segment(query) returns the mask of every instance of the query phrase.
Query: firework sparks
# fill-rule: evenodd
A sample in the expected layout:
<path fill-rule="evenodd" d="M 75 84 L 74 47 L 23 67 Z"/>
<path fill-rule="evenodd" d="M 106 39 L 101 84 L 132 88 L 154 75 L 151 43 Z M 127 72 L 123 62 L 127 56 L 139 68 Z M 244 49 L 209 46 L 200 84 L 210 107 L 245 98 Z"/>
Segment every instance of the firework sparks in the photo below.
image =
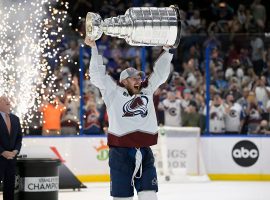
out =
<path fill-rule="evenodd" d="M 33 111 L 37 111 L 38 106 L 41 102 L 41 97 L 44 91 L 44 78 L 46 77 L 47 83 L 54 80 L 52 71 L 53 67 L 47 60 L 52 60 L 56 63 L 62 62 L 58 57 L 58 53 L 59 49 L 56 44 L 62 41 L 63 36 L 61 24 L 66 18 L 67 11 L 63 10 L 57 10 L 54 6 L 57 2 L 67 8 L 67 3 L 60 2 L 57 0 L 52 1 L 46 0 L 15 0 L 13 1 L 1 1 L 0 4 L 0 64 L 0 95 L 7 95 L 12 101 L 12 111 L 19 116 L 23 123 L 25 128 L 28 128 L 27 124 L 29 124 L 33 115 Z"/>

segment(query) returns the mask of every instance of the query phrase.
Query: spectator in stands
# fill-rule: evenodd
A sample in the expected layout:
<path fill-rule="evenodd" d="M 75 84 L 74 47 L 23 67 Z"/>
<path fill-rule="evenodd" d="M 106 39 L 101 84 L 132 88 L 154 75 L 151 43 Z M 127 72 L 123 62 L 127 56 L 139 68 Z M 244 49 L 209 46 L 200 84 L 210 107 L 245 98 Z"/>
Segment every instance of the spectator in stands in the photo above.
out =
<path fill-rule="evenodd" d="M 249 94 L 248 99 L 247 97 L 250 106 L 247 109 L 247 114 L 246 122 L 247 126 L 248 134 L 253 133 L 255 133 L 254 132 L 260 124 L 262 118 L 261 113 L 262 115 L 262 111 L 258 105 L 255 94 L 252 90 Z"/>
<path fill-rule="evenodd" d="M 218 21 L 227 21 L 232 19 L 234 11 L 233 8 L 228 5 L 229 4 L 223 1 L 221 1 L 217 3 L 213 10 L 213 13 L 217 20 Z"/>
<path fill-rule="evenodd" d="M 251 57 L 250 59 L 249 54 L 248 48 L 242 47 L 240 50 L 239 58 L 240 64 L 241 66 L 242 64 L 245 68 L 243 69 L 248 68 L 252 67 Z"/>
<path fill-rule="evenodd" d="M 260 123 L 260 124 L 253 133 L 258 134 L 270 134 L 270 129 L 269 124 L 267 120 L 262 120 Z"/>
<path fill-rule="evenodd" d="M 264 30 L 265 26 L 266 18 L 267 18 L 265 6 L 261 4 L 261 0 L 254 0 L 251 6 L 253 17 L 254 15 L 254 19 L 257 25 L 261 31 Z"/>
<path fill-rule="evenodd" d="M 164 111 L 164 118 L 165 122 L 164 125 L 169 126 L 174 126 L 178 127 L 182 126 L 182 119 L 181 115 L 182 113 L 181 100 L 176 96 L 175 92 L 169 91 L 167 95 L 167 98 L 160 102 L 158 107 L 159 109 Z"/>
<path fill-rule="evenodd" d="M 193 28 L 197 30 L 201 27 L 201 23 L 200 12 L 199 10 L 194 10 L 192 16 L 188 19 L 190 20 L 187 20 L 189 26 L 195 27 Z"/>
<path fill-rule="evenodd" d="M 99 122 L 100 112 L 97 110 L 96 105 L 94 102 L 88 102 L 87 106 L 86 107 L 87 109 L 85 115 L 84 128 L 83 133 L 89 135 L 94 135 L 101 134 L 101 127 Z"/>
<path fill-rule="evenodd" d="M 211 52 L 211 57 L 210 64 L 211 70 L 215 71 L 220 70 L 224 70 L 224 61 L 220 54 L 220 50 L 215 46 L 214 46 Z"/>
<path fill-rule="evenodd" d="M 229 31 L 226 33 L 241 33 L 243 29 L 243 28 L 239 20 L 237 15 L 234 15 L 232 19 L 232 20 L 229 21 L 228 24 Z"/>
<path fill-rule="evenodd" d="M 263 119 L 268 121 L 269 123 L 270 121 L 270 101 L 269 99 L 266 105 L 266 109 L 264 113 L 263 112 L 262 117 Z"/>
<path fill-rule="evenodd" d="M 263 58 L 264 49 L 264 45 L 263 40 L 259 37 L 253 34 L 251 34 L 251 38 L 250 45 L 252 49 L 252 55 L 251 60 L 252 58 L 253 67 L 255 72 L 259 77 L 262 74 L 264 65 Z"/>
<path fill-rule="evenodd" d="M 203 113 L 205 97 L 204 50 L 209 44 L 213 47 L 210 64 L 211 68 L 211 95 L 215 92 L 220 91 L 221 96 L 228 95 L 229 91 L 233 92 L 234 99 L 238 100 L 243 110 L 245 122 L 242 129 L 247 131 L 248 124 L 252 124 L 255 118 L 256 123 L 260 118 L 256 118 L 256 111 L 250 117 L 250 111 L 254 103 L 258 108 L 259 114 L 261 118 L 268 119 L 270 111 L 268 112 L 270 77 L 270 48 L 264 49 L 264 43 L 267 43 L 267 39 L 260 36 L 255 36 L 259 31 L 266 30 L 266 25 L 267 8 L 263 2 L 263 6 L 260 0 L 254 0 L 251 6 L 246 3 L 241 4 L 235 3 L 233 7 L 238 10 L 234 13 L 232 7 L 223 1 L 213 1 L 211 8 L 212 16 L 206 11 L 209 5 L 199 6 L 203 4 L 196 1 L 190 1 L 182 2 L 188 10 L 181 10 L 181 16 L 183 20 L 182 32 L 184 36 L 182 48 L 178 48 L 180 54 L 174 57 L 174 65 L 178 75 L 171 78 L 170 86 L 164 86 L 165 90 L 161 89 L 161 102 L 167 95 L 167 91 L 180 91 L 183 96 L 183 107 L 188 109 L 191 101 L 196 99 L 199 112 Z M 80 36 L 74 32 L 68 34 L 67 40 L 59 47 L 62 58 L 61 69 L 59 64 L 55 62 L 52 49 L 58 48 L 55 43 L 56 39 L 52 33 L 50 37 L 54 42 L 51 45 L 51 49 L 46 49 L 49 56 L 46 58 L 53 70 L 53 75 L 56 80 L 53 84 L 58 95 L 67 108 L 63 115 L 62 122 L 75 119 L 79 120 L 78 108 L 79 104 L 77 91 L 74 99 L 74 86 L 72 86 L 72 77 L 78 73 L 78 62 L 79 50 L 78 41 Z M 96 42 L 99 50 L 108 67 L 107 72 L 111 73 L 113 78 L 118 79 L 121 67 L 127 68 L 126 61 L 133 61 L 129 63 L 139 70 L 141 66 L 141 60 L 138 51 L 136 47 L 129 48 L 125 41 L 114 37 L 110 37 L 103 34 L 102 38 Z M 90 6 L 92 12 L 101 12 L 102 19 L 122 14 L 130 7 L 144 5 L 144 1 L 133 1 L 124 3 L 121 0 L 113 1 L 96 2 L 95 4 L 81 0 L 75 3 L 73 2 L 69 5 L 73 10 L 72 16 L 75 27 L 83 27 L 83 29 L 79 28 L 80 34 L 84 32 L 85 25 L 83 21 L 77 22 L 78 15 L 86 15 L 74 11 L 79 10 L 85 13 Z M 94 102 L 98 111 L 100 111 L 100 126 L 103 126 L 101 122 L 105 115 L 104 105 L 98 90 L 91 85 L 86 79 L 84 87 L 85 98 L 94 98 Z M 160 47 L 151 47 L 146 49 L 146 70 L 147 74 L 151 73 L 152 60 L 156 59 L 160 53 Z M 169 2 L 152 0 L 150 5 L 159 6 L 167 6 Z M 250 103 L 249 98 L 253 95 L 248 95 L 250 90 L 254 91 L 256 95 L 257 101 Z M 48 24 L 49 33 L 56 31 L 55 24 Z M 85 66 L 88 66 L 89 58 L 90 54 L 85 50 L 85 62 Z M 264 87 L 259 83 L 261 79 L 265 79 Z M 38 127 L 38 117 L 33 125 Z M 240 33 L 248 32 L 249 34 L 235 34 Z M 121 6 L 115 11 L 115 6 Z M 263 74 L 265 78 L 258 78 Z M 208 29 L 208 38 L 205 33 Z M 222 33 L 235 33 L 227 35 Z M 158 103 L 159 94 L 156 97 Z"/>
<path fill-rule="evenodd" d="M 210 125 L 209 129 L 211 134 L 220 134 L 225 133 L 225 117 L 226 113 L 224 104 L 222 99 L 219 93 L 217 93 L 213 96 L 213 100 L 210 105 Z M 206 115 L 206 110 L 205 108 L 204 115 Z"/>
<path fill-rule="evenodd" d="M 185 90 L 184 88 L 183 95 L 182 103 L 181 104 L 184 109 L 187 108 L 190 102 L 193 98 L 192 92 L 191 89 L 187 88 Z"/>
<path fill-rule="evenodd" d="M 233 59 L 231 65 L 231 67 L 228 67 L 225 73 L 225 76 L 227 80 L 229 80 L 234 76 L 238 78 L 239 80 L 243 80 L 242 79 L 244 75 L 244 72 L 242 68 L 240 67 L 240 63 L 239 59 Z"/>
<path fill-rule="evenodd" d="M 229 85 L 227 80 L 225 79 L 224 72 L 222 69 L 218 69 L 217 72 L 217 77 L 214 81 L 214 83 L 216 87 L 221 93 L 222 94 L 228 89 Z"/>
<path fill-rule="evenodd" d="M 242 26 L 245 24 L 246 20 L 246 15 L 245 11 L 246 13 L 245 6 L 246 5 L 240 4 L 239 4 L 237 12 L 237 16 L 238 20 Z"/>
<path fill-rule="evenodd" d="M 69 48 L 64 52 L 63 53 L 64 55 L 68 55 L 71 61 L 74 62 L 78 61 L 79 59 L 79 46 L 76 40 L 71 40 L 69 43 Z"/>
<path fill-rule="evenodd" d="M 240 98 L 242 97 L 242 93 L 241 95 L 239 80 L 235 77 L 232 77 L 229 83 L 229 90 L 225 93 L 225 97 L 228 93 L 230 93 L 235 97 L 233 98 L 237 101 Z"/>
<path fill-rule="evenodd" d="M 50 101 L 44 100 L 39 109 L 40 113 L 41 111 L 43 115 L 42 134 L 43 135 L 60 135 L 61 127 L 61 117 L 64 111 L 65 111 L 65 107 L 61 102 L 58 97 L 53 98 L 52 96 L 52 98 Z"/>
<path fill-rule="evenodd" d="M 266 61 L 266 66 L 267 66 L 265 71 L 264 74 L 263 74 L 266 79 L 266 85 L 269 86 L 270 86 L 270 58 L 267 60 Z M 270 54 L 268 55 L 270 56 Z M 270 48 L 269 49 L 270 51 Z"/>
<path fill-rule="evenodd" d="M 265 76 L 260 76 L 260 77 L 256 82 L 254 86 L 254 89 L 253 89 L 255 93 L 257 102 L 258 102 L 258 105 L 262 107 L 261 108 L 263 111 L 266 107 L 267 102 L 269 99 L 270 92 L 270 88 L 266 86 L 266 80 Z"/>
<path fill-rule="evenodd" d="M 242 81 L 242 87 L 246 87 L 250 90 L 252 90 L 253 89 L 254 85 L 257 81 L 258 77 L 255 73 L 253 67 L 248 67 Z"/>
<path fill-rule="evenodd" d="M 244 115 L 248 114 L 246 113 L 246 109 L 250 106 L 249 103 L 248 99 L 249 93 L 249 89 L 246 87 L 243 89 L 242 96 L 241 98 L 237 100 L 237 102 L 241 107 L 243 111 Z"/>
<path fill-rule="evenodd" d="M 198 107 L 196 101 L 192 100 L 189 103 L 188 107 L 185 110 L 183 114 L 183 127 L 201 127 L 201 117 L 199 113 L 198 112 Z"/>
<path fill-rule="evenodd" d="M 79 124 L 80 116 L 79 118 L 80 99 L 78 93 L 71 88 L 67 89 L 65 96 L 64 104 L 66 108 L 61 121 L 61 134 L 75 134 L 78 132 L 79 128 Z"/>
<path fill-rule="evenodd" d="M 230 93 L 229 93 L 226 98 L 225 107 L 226 114 L 225 115 L 225 128 L 226 134 L 238 134 L 241 132 L 243 123 L 243 114 L 241 105 L 236 102 L 235 103 L 234 96 Z"/>
<path fill-rule="evenodd" d="M 246 9 L 246 21 L 244 26 L 246 31 L 249 33 L 253 33 L 254 34 L 258 32 L 258 27 L 256 22 L 254 18 L 250 9 Z"/>

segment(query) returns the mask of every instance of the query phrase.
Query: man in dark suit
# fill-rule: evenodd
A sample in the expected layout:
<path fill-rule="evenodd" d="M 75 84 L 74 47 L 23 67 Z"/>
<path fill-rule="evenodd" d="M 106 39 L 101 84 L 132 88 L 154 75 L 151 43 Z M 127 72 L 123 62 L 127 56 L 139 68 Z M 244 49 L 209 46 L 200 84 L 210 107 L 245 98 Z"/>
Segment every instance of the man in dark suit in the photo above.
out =
<path fill-rule="evenodd" d="M 4 96 L 0 96 L 0 181 L 3 181 L 3 200 L 14 200 L 15 173 L 16 163 L 16 156 L 19 152 L 22 144 L 22 133 L 21 128 L 20 121 L 18 117 L 10 113 L 11 104 L 8 98 Z"/>

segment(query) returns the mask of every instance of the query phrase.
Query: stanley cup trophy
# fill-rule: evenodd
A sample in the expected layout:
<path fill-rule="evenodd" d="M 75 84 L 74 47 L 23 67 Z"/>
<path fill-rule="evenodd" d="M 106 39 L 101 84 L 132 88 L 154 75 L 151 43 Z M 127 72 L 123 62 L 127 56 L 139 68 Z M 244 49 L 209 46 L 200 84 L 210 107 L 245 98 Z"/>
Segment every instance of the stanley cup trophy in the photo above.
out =
<path fill-rule="evenodd" d="M 181 28 L 180 13 L 179 8 L 175 6 L 168 7 L 161 8 L 153 7 L 137 7 L 129 8 L 124 15 L 108 18 L 103 21 L 99 15 L 95 13 L 88 12 L 86 18 L 86 35 L 92 39 L 95 40 L 99 39 L 103 33 L 111 36 L 120 38 L 124 38 L 128 44 L 136 46 L 172 46 L 175 48 L 177 47 L 180 41 Z"/>

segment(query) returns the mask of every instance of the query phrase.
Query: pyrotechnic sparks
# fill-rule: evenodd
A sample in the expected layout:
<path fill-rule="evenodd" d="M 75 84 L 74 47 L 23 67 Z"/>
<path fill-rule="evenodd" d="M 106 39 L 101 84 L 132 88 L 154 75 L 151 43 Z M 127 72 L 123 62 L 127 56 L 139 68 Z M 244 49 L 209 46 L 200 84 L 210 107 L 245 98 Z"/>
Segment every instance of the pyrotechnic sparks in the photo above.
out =
<path fill-rule="evenodd" d="M 23 120 L 24 128 L 28 128 L 27 124 L 30 122 L 33 115 L 33 111 L 37 111 L 38 106 L 41 102 L 41 97 L 45 90 L 44 79 L 46 78 L 47 85 L 55 79 L 52 72 L 55 65 L 61 62 L 58 57 L 59 47 L 56 45 L 61 42 L 64 36 L 62 32 L 62 26 L 67 14 L 66 10 L 61 10 L 54 7 L 55 3 L 60 4 L 67 9 L 68 4 L 57 0 L 23 0 L 14 0 L 12 1 L 1 1 L 0 4 L 0 88 L 0 95 L 6 95 L 12 99 L 12 106 L 13 112 Z M 49 92 L 54 93 L 54 91 Z"/>

